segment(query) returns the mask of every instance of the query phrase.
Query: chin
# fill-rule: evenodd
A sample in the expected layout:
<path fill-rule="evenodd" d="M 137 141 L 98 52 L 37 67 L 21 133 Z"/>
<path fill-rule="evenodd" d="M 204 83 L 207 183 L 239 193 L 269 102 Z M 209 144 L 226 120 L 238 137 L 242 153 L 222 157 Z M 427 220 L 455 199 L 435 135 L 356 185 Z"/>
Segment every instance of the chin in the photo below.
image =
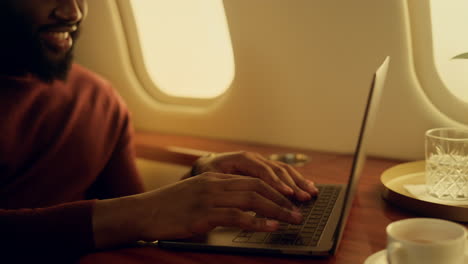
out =
<path fill-rule="evenodd" d="M 56 80 L 66 81 L 73 61 L 73 49 L 61 54 L 50 50 L 44 47 L 41 54 L 32 67 L 31 73 L 39 79 L 45 82 L 50 83 Z"/>

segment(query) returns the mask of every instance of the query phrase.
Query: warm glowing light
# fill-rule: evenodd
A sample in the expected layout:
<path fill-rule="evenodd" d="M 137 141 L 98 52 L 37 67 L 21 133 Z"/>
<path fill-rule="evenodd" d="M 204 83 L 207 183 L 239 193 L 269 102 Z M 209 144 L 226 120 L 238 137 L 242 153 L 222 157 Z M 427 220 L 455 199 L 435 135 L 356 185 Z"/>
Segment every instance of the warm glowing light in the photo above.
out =
<path fill-rule="evenodd" d="M 434 56 L 437 71 L 438 71 L 442 80 L 451 92 L 462 99 L 468 102 L 468 59 L 451 59 L 460 54 L 468 52 L 468 0 L 452 0 L 448 1 L 440 0 L 431 0 L 431 15 L 433 34 Z"/>
<path fill-rule="evenodd" d="M 199 98 L 213 98 L 225 92 L 230 85 L 234 76 L 234 61 L 230 37 L 222 0 L 132 0 L 131 3 L 135 17 L 145 64 L 148 72 L 156 87 L 168 95 L 180 97 Z"/>

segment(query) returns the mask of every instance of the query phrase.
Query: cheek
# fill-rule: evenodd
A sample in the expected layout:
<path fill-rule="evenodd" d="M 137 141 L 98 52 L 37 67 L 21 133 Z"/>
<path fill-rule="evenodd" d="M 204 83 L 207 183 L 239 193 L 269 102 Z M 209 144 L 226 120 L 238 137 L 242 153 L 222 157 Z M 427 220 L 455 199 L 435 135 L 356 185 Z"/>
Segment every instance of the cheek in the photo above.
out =
<path fill-rule="evenodd" d="M 39 4 L 27 6 L 20 10 L 18 10 L 21 15 L 22 15 L 23 19 L 34 27 L 38 27 L 45 24 L 49 23 L 49 18 L 52 11 L 53 13 L 54 7 L 48 3 L 50 1 L 44 1 L 43 4 Z"/>
<path fill-rule="evenodd" d="M 88 5 L 86 0 L 78 0 L 78 5 L 83 15 L 83 19 L 86 18 L 86 17 L 88 13 Z"/>

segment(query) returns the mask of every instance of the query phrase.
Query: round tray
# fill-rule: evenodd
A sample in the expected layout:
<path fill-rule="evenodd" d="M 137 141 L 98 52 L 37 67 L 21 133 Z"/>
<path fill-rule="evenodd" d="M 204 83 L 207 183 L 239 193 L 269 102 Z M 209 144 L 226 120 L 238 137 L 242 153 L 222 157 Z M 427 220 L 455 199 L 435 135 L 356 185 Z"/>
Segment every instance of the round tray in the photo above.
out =
<path fill-rule="evenodd" d="M 384 199 L 397 206 L 414 212 L 421 215 L 462 222 L 468 222 L 468 206 L 446 205 L 420 200 L 416 198 L 404 188 L 404 185 L 409 184 L 423 184 L 425 180 L 424 179 L 425 161 L 417 161 L 415 162 L 403 163 L 390 168 L 383 172 L 381 176 L 381 181 L 384 187 L 383 193 L 382 194 Z"/>

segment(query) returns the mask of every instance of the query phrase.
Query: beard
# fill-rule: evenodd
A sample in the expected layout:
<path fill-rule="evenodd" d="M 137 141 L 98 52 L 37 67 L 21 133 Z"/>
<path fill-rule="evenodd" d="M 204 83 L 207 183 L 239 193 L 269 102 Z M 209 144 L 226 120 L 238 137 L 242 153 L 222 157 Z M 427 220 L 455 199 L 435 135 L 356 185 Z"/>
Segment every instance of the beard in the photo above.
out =
<path fill-rule="evenodd" d="M 12 11 L 12 8 L 8 8 L 5 4 L 0 4 L 0 35 L 2 38 L 0 41 L 0 74 L 18 77 L 30 74 L 45 82 L 51 83 L 55 80 L 59 80 L 66 81 L 73 59 L 74 44 L 60 59 L 53 59 L 49 54 L 47 48 L 41 40 L 39 34 L 40 30 L 34 30 L 33 24 L 26 19 Z M 78 36 L 78 30 L 70 34 L 74 41 Z"/>

